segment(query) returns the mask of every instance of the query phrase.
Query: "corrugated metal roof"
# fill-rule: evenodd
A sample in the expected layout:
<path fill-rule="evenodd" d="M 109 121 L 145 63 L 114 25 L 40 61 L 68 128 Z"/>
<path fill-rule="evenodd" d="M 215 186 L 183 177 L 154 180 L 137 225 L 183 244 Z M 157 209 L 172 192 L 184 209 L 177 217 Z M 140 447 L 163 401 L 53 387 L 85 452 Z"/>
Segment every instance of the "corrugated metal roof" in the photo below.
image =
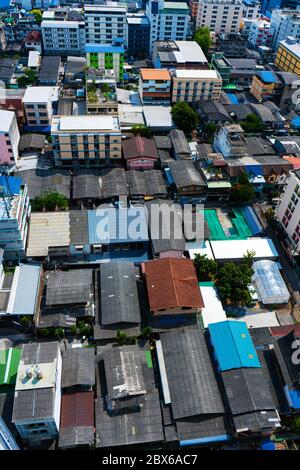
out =
<path fill-rule="evenodd" d="M 73 349 L 68 349 L 64 351 L 62 356 L 63 360 L 62 365 L 62 377 L 61 386 L 62 388 L 76 386 L 76 385 L 87 386 L 93 386 L 95 383 L 95 353 L 94 348 L 77 348 Z"/>
<path fill-rule="evenodd" d="M 27 257 L 43 257 L 48 256 L 48 251 L 49 247 L 68 247 L 70 244 L 70 227 L 69 212 L 47 212 L 43 213 L 32 213 L 31 216 L 27 250 Z"/>
<path fill-rule="evenodd" d="M 34 315 L 37 303 L 38 296 L 42 271 L 42 267 L 41 264 L 21 264 L 19 267 L 18 281 L 16 293 L 13 306 L 13 313 L 17 315 Z"/>
<path fill-rule="evenodd" d="M 93 301 L 93 269 L 72 269 L 67 271 L 60 271 L 50 272 L 47 283 L 46 294 L 46 305 L 84 304 Z"/>
<path fill-rule="evenodd" d="M 62 395 L 61 410 L 61 421 L 60 423 L 61 429 L 72 427 L 90 427 L 94 428 L 94 391 L 86 391 L 84 392 L 69 393 Z"/>
<path fill-rule="evenodd" d="M 216 359 L 219 365 L 220 370 L 224 371 L 232 369 L 237 369 L 241 367 L 261 367 L 256 351 L 247 327 L 246 323 L 231 321 L 226 321 L 222 322 L 209 324 L 208 328 Z"/>

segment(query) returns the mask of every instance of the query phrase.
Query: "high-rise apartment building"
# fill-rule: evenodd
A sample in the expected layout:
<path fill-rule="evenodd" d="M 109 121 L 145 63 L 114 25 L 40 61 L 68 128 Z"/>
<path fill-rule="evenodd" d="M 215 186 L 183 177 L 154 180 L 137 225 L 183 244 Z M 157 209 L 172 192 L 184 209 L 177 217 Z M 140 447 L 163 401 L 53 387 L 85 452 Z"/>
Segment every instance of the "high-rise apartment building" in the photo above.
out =
<path fill-rule="evenodd" d="M 282 10 L 278 9 L 272 11 L 271 21 L 270 26 L 274 31 L 273 40 L 272 42 L 274 50 L 277 51 L 280 41 L 285 40 L 289 36 L 293 36 L 296 40 L 300 41 L 300 11 L 294 10 Z"/>
<path fill-rule="evenodd" d="M 126 45 L 127 45 L 127 32 L 128 28 L 127 23 L 127 8 L 126 4 L 114 2 L 108 2 L 104 5 L 85 5 L 84 10 L 86 37 L 86 43 L 101 44 L 108 44 L 113 43 L 116 39 Z"/>
<path fill-rule="evenodd" d="M 212 31 L 219 33 L 236 33 L 239 31 L 243 13 L 244 6 L 242 0 L 199 0 L 198 13 L 196 23 L 196 27 L 207 27 Z"/>

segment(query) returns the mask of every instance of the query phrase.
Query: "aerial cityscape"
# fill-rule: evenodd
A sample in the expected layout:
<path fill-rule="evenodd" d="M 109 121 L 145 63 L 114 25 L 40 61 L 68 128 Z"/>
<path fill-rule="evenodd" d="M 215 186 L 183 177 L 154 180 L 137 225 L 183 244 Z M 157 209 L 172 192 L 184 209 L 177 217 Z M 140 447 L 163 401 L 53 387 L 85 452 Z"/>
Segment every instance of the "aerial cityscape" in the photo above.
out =
<path fill-rule="evenodd" d="M 134 455 L 141 450 L 157 457 L 147 463 L 161 464 L 160 455 L 166 453 L 173 458 L 164 464 L 194 464 L 203 450 L 260 451 L 300 450 L 300 0 L 87 0 L 0 0 L 0 451 L 58 451 L 110 452 L 104 464 L 135 465 Z M 175 461 L 178 452 L 186 452 L 187 461 Z M 130 461 L 112 460 L 126 451 Z"/>

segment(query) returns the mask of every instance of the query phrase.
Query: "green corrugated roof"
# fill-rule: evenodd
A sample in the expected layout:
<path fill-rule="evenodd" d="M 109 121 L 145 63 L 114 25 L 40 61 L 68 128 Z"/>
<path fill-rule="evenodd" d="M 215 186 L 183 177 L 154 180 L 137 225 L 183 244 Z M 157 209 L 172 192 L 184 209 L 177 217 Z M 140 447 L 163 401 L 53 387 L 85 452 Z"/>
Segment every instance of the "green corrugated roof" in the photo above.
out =
<path fill-rule="evenodd" d="M 206 287 L 213 287 L 215 286 L 214 282 L 210 281 L 201 281 L 203 282 L 199 282 L 198 284 L 201 288 L 201 286 Z"/>
<path fill-rule="evenodd" d="M 16 381 L 18 366 L 20 361 L 21 353 L 21 348 L 11 348 L 6 350 L 0 351 L 0 385 L 15 385 Z"/>
<path fill-rule="evenodd" d="M 146 351 L 145 353 L 148 367 L 151 368 L 153 368 L 152 357 L 151 358 L 151 353 L 150 351 Z"/>

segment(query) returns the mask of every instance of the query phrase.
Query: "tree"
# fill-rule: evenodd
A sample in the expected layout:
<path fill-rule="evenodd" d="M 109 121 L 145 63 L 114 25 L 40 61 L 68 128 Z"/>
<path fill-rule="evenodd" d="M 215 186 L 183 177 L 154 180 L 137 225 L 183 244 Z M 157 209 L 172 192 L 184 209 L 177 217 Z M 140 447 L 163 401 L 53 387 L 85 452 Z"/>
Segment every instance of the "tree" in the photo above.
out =
<path fill-rule="evenodd" d="M 212 43 L 212 41 L 209 28 L 207 27 L 201 27 L 196 30 L 194 35 L 194 39 L 198 44 L 201 48 L 206 56 L 207 56 L 210 47 Z"/>
<path fill-rule="evenodd" d="M 260 118 L 256 115 L 251 113 L 252 114 L 247 115 L 245 120 L 241 121 L 240 124 L 244 131 L 247 133 L 262 132 L 264 129 L 264 125 Z"/>
<path fill-rule="evenodd" d="M 59 338 L 64 337 L 64 329 L 61 327 L 56 327 L 53 332 L 55 337 L 56 335 Z"/>
<path fill-rule="evenodd" d="M 199 281 L 208 281 L 212 280 L 214 276 L 217 272 L 218 266 L 217 262 L 208 258 L 207 259 L 207 255 L 204 255 L 196 254 L 193 260 L 194 265 L 196 269 L 197 276 Z"/>
<path fill-rule="evenodd" d="M 37 23 L 41 23 L 42 21 L 42 14 L 41 10 L 37 9 L 34 9 L 29 12 L 35 16 L 35 19 Z"/>
<path fill-rule="evenodd" d="M 177 127 L 186 133 L 190 133 L 190 132 L 198 127 L 199 123 L 199 117 L 195 110 L 190 107 L 186 102 L 177 102 L 172 108 L 171 112 L 173 120 Z"/>
<path fill-rule="evenodd" d="M 208 141 L 212 141 L 213 138 L 216 131 L 217 131 L 218 127 L 215 123 L 211 122 L 209 123 L 207 123 L 204 128 L 204 133 Z"/>
<path fill-rule="evenodd" d="M 139 135 L 139 136 L 147 138 L 150 138 L 151 136 L 151 130 L 147 127 L 141 124 L 137 124 L 137 125 L 132 126 L 131 131 L 135 136 Z"/>
<path fill-rule="evenodd" d="M 47 328 L 43 328 L 38 330 L 38 334 L 45 337 L 49 337 L 51 334 L 51 330 Z"/>
<path fill-rule="evenodd" d="M 28 326 L 32 324 L 32 322 L 30 316 L 29 316 L 25 315 L 27 316 L 22 316 L 20 319 L 20 324 L 23 326 Z"/>
<path fill-rule="evenodd" d="M 247 173 L 242 173 L 239 177 L 238 181 L 237 183 L 233 185 L 231 192 L 231 200 L 239 204 L 243 204 L 247 203 L 251 201 L 255 198 L 255 192 L 246 174 Z"/>
<path fill-rule="evenodd" d="M 147 326 L 143 328 L 140 336 L 143 338 L 144 338 L 148 339 L 151 335 L 153 330 L 152 329 L 152 328 Z"/>
<path fill-rule="evenodd" d="M 53 211 L 58 208 L 62 210 L 68 210 L 68 199 L 64 196 L 60 194 L 56 191 L 48 191 L 32 200 L 31 203 L 31 207 L 34 212 L 40 212 L 45 209 L 48 211 Z"/>
<path fill-rule="evenodd" d="M 28 68 L 27 68 L 25 69 L 24 70 L 24 75 L 23 75 L 17 79 L 17 84 L 18 82 L 19 87 L 25 87 L 32 84 L 36 79 L 36 72 Z"/>
<path fill-rule="evenodd" d="M 252 268 L 245 266 L 247 265 L 242 263 L 239 265 L 231 262 L 226 264 L 220 268 L 217 278 L 217 285 L 221 299 L 225 303 L 230 303 L 243 306 L 251 304 L 251 297 L 250 293 L 248 289 L 248 285 L 250 284 L 253 272 Z"/>
<path fill-rule="evenodd" d="M 117 330 L 117 333 L 116 338 L 119 345 L 121 346 L 126 344 L 127 336 L 127 335 L 124 331 L 120 330 Z"/>
<path fill-rule="evenodd" d="M 252 267 L 255 255 L 256 255 L 256 252 L 253 250 L 247 250 L 246 254 L 243 257 L 243 261 L 242 259 L 241 265 L 245 268 L 252 269 Z"/>
<path fill-rule="evenodd" d="M 79 329 L 81 336 L 84 336 L 88 337 L 90 336 L 92 332 L 92 328 L 90 324 L 83 322 L 82 321 L 79 325 Z"/>
<path fill-rule="evenodd" d="M 76 335 L 78 331 L 78 329 L 76 325 L 72 325 L 70 328 L 70 331 L 73 336 L 77 336 Z"/>

